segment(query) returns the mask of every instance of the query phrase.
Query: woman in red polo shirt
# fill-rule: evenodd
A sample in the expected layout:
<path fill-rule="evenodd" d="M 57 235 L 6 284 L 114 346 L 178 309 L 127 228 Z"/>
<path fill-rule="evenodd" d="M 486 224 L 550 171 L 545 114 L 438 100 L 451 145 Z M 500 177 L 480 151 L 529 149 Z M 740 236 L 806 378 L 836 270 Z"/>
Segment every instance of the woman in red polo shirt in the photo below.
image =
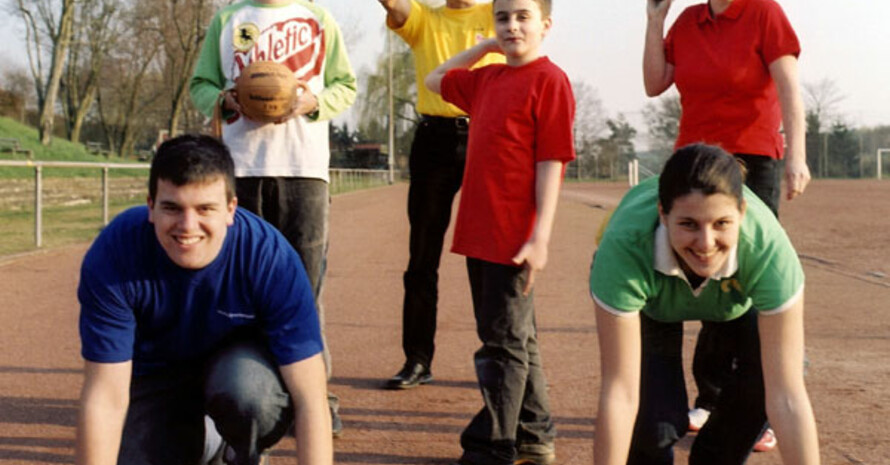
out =
<path fill-rule="evenodd" d="M 649 96 L 658 96 L 675 83 L 680 95 L 682 111 L 676 149 L 697 141 L 720 146 L 745 162 L 748 170 L 747 186 L 777 215 L 781 188 L 779 160 L 784 159 L 786 198 L 790 200 L 803 193 L 810 179 L 805 152 L 805 116 L 799 88 L 797 58 L 800 52 L 798 39 L 782 9 L 774 0 L 713 0 L 689 7 L 682 12 L 665 36 L 665 18 L 673 0 L 647 0 L 647 25 L 643 66 L 644 85 Z M 693 371 L 700 393 L 692 419 L 703 422 L 716 401 L 724 373 L 732 368 L 733 360 L 715 349 L 714 335 L 702 331 L 696 347 Z M 759 450 L 768 450 L 776 443 L 770 431 L 758 445 Z M 694 420 L 690 427 L 696 429 L 702 425 Z M 785 138 L 779 131 L 784 126 Z"/>

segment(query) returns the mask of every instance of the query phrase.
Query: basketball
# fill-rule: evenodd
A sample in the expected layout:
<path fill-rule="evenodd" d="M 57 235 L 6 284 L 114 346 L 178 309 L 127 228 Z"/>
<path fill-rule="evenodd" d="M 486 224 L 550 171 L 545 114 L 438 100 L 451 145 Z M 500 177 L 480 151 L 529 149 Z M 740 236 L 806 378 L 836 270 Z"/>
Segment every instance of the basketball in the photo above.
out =
<path fill-rule="evenodd" d="M 291 112 L 298 82 L 292 71 L 282 64 L 268 61 L 256 61 L 247 66 L 242 72 L 235 87 L 243 114 L 252 120 L 265 123 L 274 122 L 284 117 Z"/>

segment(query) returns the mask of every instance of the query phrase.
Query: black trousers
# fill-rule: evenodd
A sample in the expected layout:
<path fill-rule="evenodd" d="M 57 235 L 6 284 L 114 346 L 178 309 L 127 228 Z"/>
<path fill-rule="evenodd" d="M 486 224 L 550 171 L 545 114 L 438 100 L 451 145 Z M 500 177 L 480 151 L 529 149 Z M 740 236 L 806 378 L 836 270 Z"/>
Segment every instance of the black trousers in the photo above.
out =
<path fill-rule="evenodd" d="M 715 409 L 722 388 L 731 374 L 735 362 L 723 351 L 719 350 L 720 340 L 718 335 L 712 334 L 708 326 L 703 326 L 696 343 L 692 368 L 694 377 L 699 393 L 695 401 L 695 407 L 711 411 Z M 781 189 L 780 163 L 775 159 L 761 155 L 735 154 L 736 157 L 744 162 L 747 169 L 746 184 L 770 209 L 777 218 Z"/>
<path fill-rule="evenodd" d="M 433 360 L 437 313 L 438 285 L 438 273 L 444 238 L 451 216 L 453 200 L 461 185 L 465 163 L 468 126 L 468 119 L 424 117 L 416 130 L 409 161 L 411 177 L 408 199 L 408 214 L 410 225 L 410 258 L 404 277 L 404 288 L 402 345 L 407 362 L 417 362 L 429 367 Z"/>
<path fill-rule="evenodd" d="M 735 465 L 744 463 L 766 425 L 765 398 L 756 311 L 752 309 L 740 318 L 729 322 L 702 322 L 719 343 L 716 348 L 722 356 L 733 360 L 734 366 L 721 385 L 722 390 L 710 419 L 698 434 L 690 452 L 689 465 Z M 687 395 L 682 366 L 682 349 L 683 323 L 662 323 L 641 314 L 642 355 L 640 405 L 635 424 L 628 465 L 673 465 L 673 446 L 688 430 Z"/>
<path fill-rule="evenodd" d="M 460 462 L 472 465 L 513 465 L 517 449 L 525 445 L 553 445 L 556 432 L 551 416 L 547 390 L 538 343 L 534 309 L 533 292 L 523 296 L 522 292 L 527 282 L 527 274 L 522 267 L 494 263 L 467 257 L 467 265 L 478 335 L 482 345 L 474 354 L 475 367 L 484 405 L 463 432 L 460 441 L 464 451 Z"/>

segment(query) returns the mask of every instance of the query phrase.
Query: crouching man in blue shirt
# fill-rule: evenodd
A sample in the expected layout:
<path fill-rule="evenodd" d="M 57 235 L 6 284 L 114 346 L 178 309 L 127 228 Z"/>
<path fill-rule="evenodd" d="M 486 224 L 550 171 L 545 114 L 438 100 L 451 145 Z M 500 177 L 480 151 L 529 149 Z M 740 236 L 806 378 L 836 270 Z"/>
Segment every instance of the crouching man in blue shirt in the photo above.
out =
<path fill-rule="evenodd" d="M 298 255 L 277 230 L 249 212 L 236 208 L 233 162 L 224 144 L 205 136 L 182 136 L 163 143 L 151 165 L 147 207 L 135 207 L 120 214 L 98 237 L 83 260 L 78 296 L 81 304 L 80 329 L 85 369 L 77 436 L 77 463 L 83 465 L 124 464 L 191 465 L 203 462 L 244 465 L 261 463 L 263 452 L 274 445 L 295 421 L 299 464 L 330 465 L 333 461 L 331 428 L 320 332 L 312 290 Z M 218 443 L 222 444 L 205 452 L 205 444 Z"/>

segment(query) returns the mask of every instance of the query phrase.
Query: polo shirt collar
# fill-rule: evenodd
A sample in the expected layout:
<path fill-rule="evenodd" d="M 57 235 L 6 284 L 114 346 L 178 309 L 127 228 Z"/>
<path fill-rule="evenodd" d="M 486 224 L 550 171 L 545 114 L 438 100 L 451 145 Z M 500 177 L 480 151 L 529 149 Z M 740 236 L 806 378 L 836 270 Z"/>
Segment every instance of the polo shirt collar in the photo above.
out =
<path fill-rule="evenodd" d="M 725 11 L 718 16 L 722 18 L 733 20 L 738 19 L 747 4 L 747 0 L 733 0 Z M 704 6 L 700 11 L 698 22 L 703 23 L 717 19 L 711 16 L 709 2 L 706 2 Z"/>
<path fill-rule="evenodd" d="M 659 223 L 655 232 L 654 255 L 654 266 L 655 270 L 667 276 L 678 277 L 687 283 L 696 297 L 706 286 L 710 280 L 718 280 L 730 277 L 738 270 L 737 248 L 737 244 L 733 246 L 730 251 L 729 256 L 723 267 L 707 279 L 704 280 L 697 289 L 693 289 L 685 273 L 680 266 L 676 256 L 673 251 L 670 245 L 667 229 L 663 224 Z"/>

